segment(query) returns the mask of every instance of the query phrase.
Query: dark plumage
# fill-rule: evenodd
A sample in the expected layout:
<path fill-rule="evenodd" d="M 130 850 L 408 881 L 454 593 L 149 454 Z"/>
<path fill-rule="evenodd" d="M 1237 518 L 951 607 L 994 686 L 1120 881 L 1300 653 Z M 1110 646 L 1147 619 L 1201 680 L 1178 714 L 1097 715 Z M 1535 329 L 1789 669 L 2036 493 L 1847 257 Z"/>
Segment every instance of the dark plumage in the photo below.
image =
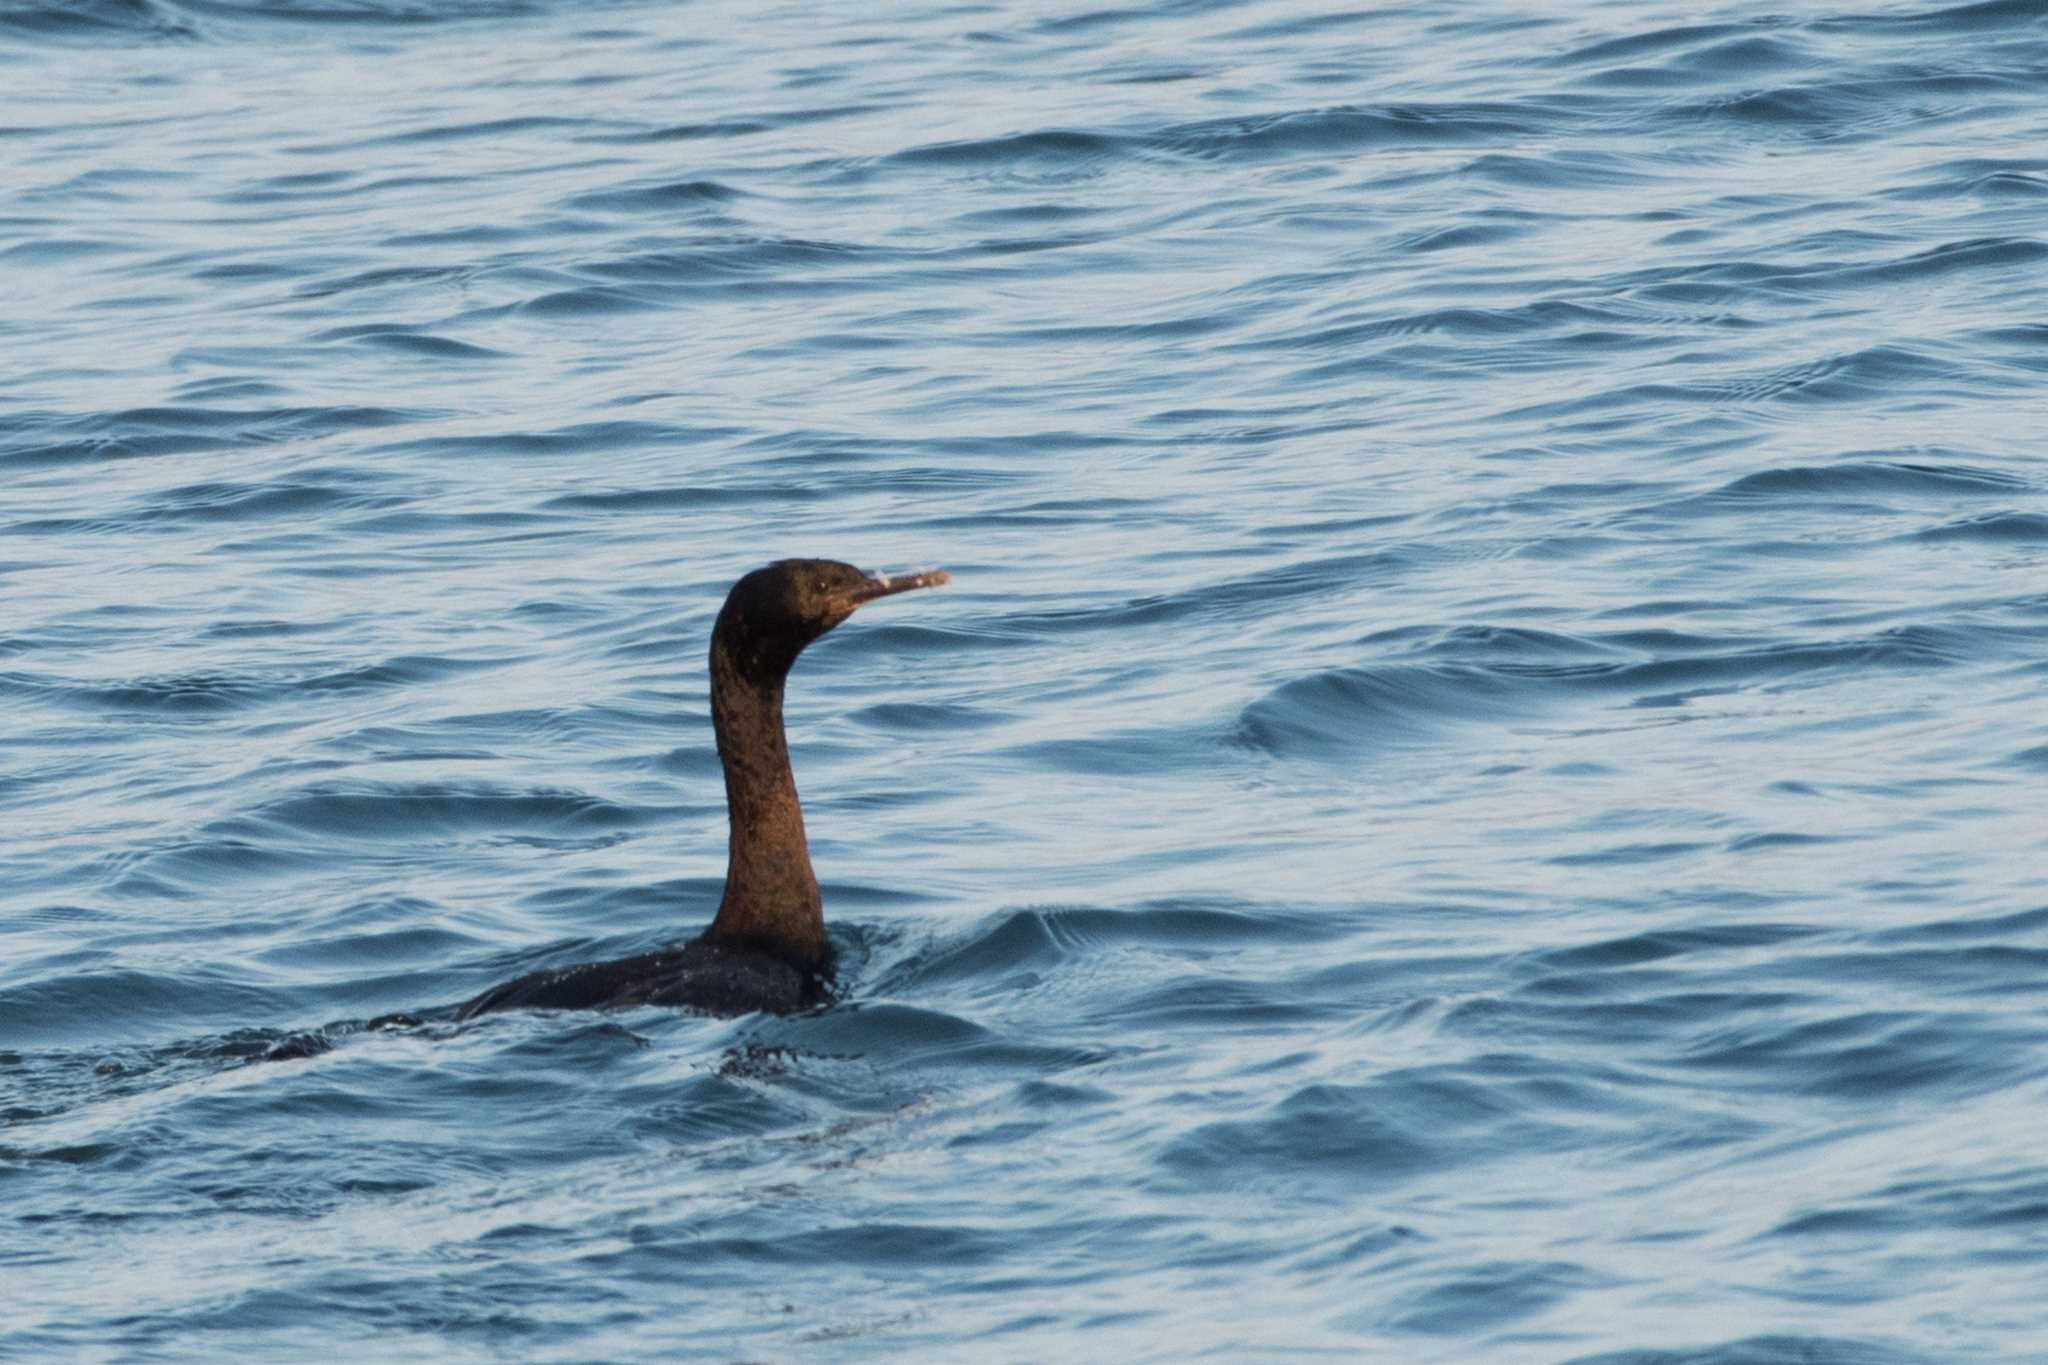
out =
<path fill-rule="evenodd" d="M 785 736 L 782 707 L 786 675 L 803 649 L 871 600 L 949 581 L 943 571 L 893 577 L 871 576 L 836 560 L 783 560 L 749 573 L 733 586 L 713 628 L 710 650 L 712 719 L 725 778 L 730 826 L 728 876 L 717 915 L 702 935 L 694 940 L 637 957 L 536 972 L 487 991 L 459 1007 L 458 1018 L 511 1008 L 583 1009 L 640 1004 L 680 1006 L 718 1014 L 797 1010 L 826 998 L 833 964 Z"/>

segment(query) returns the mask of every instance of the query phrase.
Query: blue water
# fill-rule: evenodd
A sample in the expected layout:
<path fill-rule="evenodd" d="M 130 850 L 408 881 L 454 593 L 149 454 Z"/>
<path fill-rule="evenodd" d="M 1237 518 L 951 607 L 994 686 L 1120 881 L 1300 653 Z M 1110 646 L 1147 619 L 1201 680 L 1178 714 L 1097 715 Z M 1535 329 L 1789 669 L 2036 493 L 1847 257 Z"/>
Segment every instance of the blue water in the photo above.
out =
<path fill-rule="evenodd" d="M 1883 1363 L 2048 1359 L 2048 856 L 2048 4 L 1525 3 L 758 6 L 571 0 L 0 0 L 0 1316 L 0 1356 L 141 1359 L 1341 1360 Z M 362 1032 L 373 1015 L 448 1004 L 526 969 L 650 949 L 706 922 L 724 871 L 724 814 L 702 666 L 711 615 L 738 573 L 785 553 L 953 571 L 952 587 L 873 606 L 802 660 L 788 710 L 845 996 L 815 1015 L 718 1020 L 653 1009 Z M 312 1030 L 334 1045 L 308 1060 L 252 1061 Z"/>

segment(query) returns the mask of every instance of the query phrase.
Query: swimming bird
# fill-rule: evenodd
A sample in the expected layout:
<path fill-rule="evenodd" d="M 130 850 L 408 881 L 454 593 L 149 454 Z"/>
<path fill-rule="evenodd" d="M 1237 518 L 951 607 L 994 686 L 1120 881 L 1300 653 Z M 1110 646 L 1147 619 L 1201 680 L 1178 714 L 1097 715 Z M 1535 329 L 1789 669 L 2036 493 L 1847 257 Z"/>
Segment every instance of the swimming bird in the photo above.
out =
<path fill-rule="evenodd" d="M 488 990 L 458 1007 L 457 1019 L 514 1008 L 582 1009 L 644 1004 L 680 1006 L 718 1015 L 792 1011 L 821 1003 L 830 991 L 833 963 L 785 736 L 783 702 L 787 674 L 804 648 L 874 600 L 950 581 L 945 571 L 873 577 L 844 562 L 789 558 L 745 574 L 730 590 L 712 631 L 709 655 L 711 713 L 726 789 L 730 830 L 727 879 L 711 925 L 696 939 L 635 957 L 539 971 Z"/>

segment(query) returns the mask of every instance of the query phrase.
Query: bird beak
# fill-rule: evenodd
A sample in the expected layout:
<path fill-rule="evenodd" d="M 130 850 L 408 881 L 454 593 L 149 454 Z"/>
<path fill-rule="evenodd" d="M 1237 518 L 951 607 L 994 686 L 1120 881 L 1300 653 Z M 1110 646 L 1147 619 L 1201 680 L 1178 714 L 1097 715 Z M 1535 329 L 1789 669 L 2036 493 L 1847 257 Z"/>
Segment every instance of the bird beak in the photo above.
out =
<path fill-rule="evenodd" d="M 870 576 L 863 588 L 856 591 L 853 602 L 856 607 L 879 598 L 911 590 L 939 586 L 951 581 L 949 574 L 943 570 L 931 570 L 899 575 L 875 574 Z"/>

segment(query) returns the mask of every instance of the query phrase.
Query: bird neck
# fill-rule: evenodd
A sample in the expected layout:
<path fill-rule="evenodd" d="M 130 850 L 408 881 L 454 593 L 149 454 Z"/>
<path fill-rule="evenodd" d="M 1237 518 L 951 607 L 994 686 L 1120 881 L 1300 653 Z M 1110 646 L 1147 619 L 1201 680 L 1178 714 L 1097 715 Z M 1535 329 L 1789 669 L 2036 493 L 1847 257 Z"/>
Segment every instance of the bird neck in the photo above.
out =
<path fill-rule="evenodd" d="M 715 633 L 711 651 L 711 707 L 717 746 L 724 772 L 730 823 L 728 875 L 718 912 L 705 939 L 769 953 L 804 971 L 824 972 L 829 966 L 820 892 L 810 860 L 800 802 L 790 762 L 783 720 L 784 671 L 745 668 L 741 654 Z"/>

